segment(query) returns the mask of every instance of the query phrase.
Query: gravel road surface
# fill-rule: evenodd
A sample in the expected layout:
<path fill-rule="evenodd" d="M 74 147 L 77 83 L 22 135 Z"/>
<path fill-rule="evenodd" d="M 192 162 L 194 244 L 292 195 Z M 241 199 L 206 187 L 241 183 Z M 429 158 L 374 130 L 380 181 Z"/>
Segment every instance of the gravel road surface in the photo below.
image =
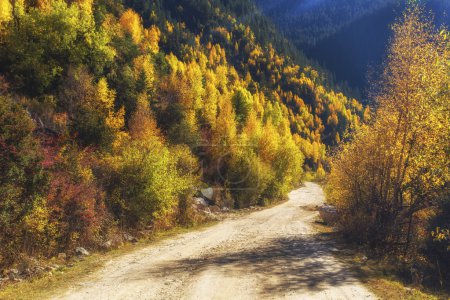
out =
<path fill-rule="evenodd" d="M 289 201 L 280 205 L 227 220 L 206 229 L 185 234 L 111 260 L 100 270 L 54 299 L 233 299 L 377 299 L 352 274 L 349 267 L 338 261 L 331 252 L 336 251 L 333 242 L 322 238 L 315 232 L 313 224 L 317 214 L 313 207 L 324 202 L 324 192 L 318 184 L 306 183 L 304 187 L 289 193 Z"/>

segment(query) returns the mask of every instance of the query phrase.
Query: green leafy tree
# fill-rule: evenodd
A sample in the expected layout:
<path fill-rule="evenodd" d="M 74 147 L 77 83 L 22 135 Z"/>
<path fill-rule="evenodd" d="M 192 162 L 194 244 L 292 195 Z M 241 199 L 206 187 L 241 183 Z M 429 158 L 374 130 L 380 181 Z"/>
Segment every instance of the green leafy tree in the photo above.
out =
<path fill-rule="evenodd" d="M 235 92 L 232 98 L 233 108 L 235 112 L 237 122 L 242 125 L 243 123 L 244 125 L 246 121 L 253 104 L 253 97 L 250 92 L 243 88 L 238 88 Z"/>
<path fill-rule="evenodd" d="M 4 36 L 0 42 L 0 59 L 1 71 L 7 74 L 17 87 L 32 95 L 38 95 L 52 90 L 59 82 L 69 65 L 76 65 L 85 64 L 96 74 L 102 72 L 105 65 L 111 61 L 114 56 L 114 52 L 109 46 L 109 37 L 101 28 L 97 29 L 92 14 L 88 14 L 75 3 L 68 5 L 65 1 L 57 0 L 51 2 L 51 7 L 47 9 L 29 8 L 29 12 L 17 14 L 15 22 L 10 21 Z"/>

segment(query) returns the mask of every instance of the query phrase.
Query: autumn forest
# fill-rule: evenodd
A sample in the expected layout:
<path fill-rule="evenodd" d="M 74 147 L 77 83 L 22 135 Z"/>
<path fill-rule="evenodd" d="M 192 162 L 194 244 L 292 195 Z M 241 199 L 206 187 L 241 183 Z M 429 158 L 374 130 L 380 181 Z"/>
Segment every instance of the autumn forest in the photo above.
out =
<path fill-rule="evenodd" d="M 328 202 L 337 208 L 339 215 L 336 226 L 344 238 L 428 270 L 433 287 L 449 288 L 450 267 L 450 35 L 446 28 L 435 25 L 430 12 L 417 3 L 410 4 L 392 26 L 392 33 L 380 78 L 370 84 L 369 102 L 358 98 L 346 84 L 334 79 L 331 71 L 311 60 L 295 45 L 278 32 L 278 28 L 249 0 L 0 0 L 0 269 L 17 265 L 26 257 L 48 259 L 62 252 L 71 253 L 79 246 L 101 251 L 105 241 L 121 239 L 123 232 L 162 231 L 175 227 L 192 227 L 206 222 L 206 217 L 193 209 L 192 200 L 204 188 L 211 187 L 219 191 L 218 206 L 233 210 L 274 205 L 286 199 L 288 193 L 306 180 L 320 181 L 325 187 Z"/>

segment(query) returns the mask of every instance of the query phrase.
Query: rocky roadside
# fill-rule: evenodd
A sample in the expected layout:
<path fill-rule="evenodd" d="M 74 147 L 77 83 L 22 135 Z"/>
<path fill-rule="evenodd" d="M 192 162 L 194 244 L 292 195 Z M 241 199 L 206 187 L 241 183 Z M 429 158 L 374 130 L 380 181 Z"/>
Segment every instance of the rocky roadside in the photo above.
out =
<path fill-rule="evenodd" d="M 8 285 L 20 282 L 24 280 L 28 280 L 45 276 L 51 276 L 53 272 L 61 271 L 65 268 L 73 267 L 76 262 L 84 259 L 84 257 L 91 255 L 84 247 L 77 247 L 74 252 L 74 254 L 70 256 L 65 253 L 60 253 L 55 257 L 50 260 L 44 261 L 29 257 L 21 259 L 20 263 L 13 268 L 4 269 L 0 274 L 0 289 Z"/>
<path fill-rule="evenodd" d="M 91 252 L 103 251 L 107 252 L 114 249 L 118 249 L 125 244 L 135 244 L 142 240 L 149 239 L 155 232 L 151 225 L 133 233 L 125 232 L 119 234 L 111 239 L 104 242 L 96 249 L 80 246 L 71 251 L 59 253 L 56 257 L 44 260 L 31 257 L 26 257 L 19 259 L 20 262 L 11 267 L 0 270 L 0 290 L 9 285 L 46 276 L 51 276 L 56 272 L 63 272 L 92 254 Z M 248 208 L 237 210 L 230 208 L 230 203 L 220 188 L 207 188 L 199 190 L 191 200 L 191 208 L 200 224 L 220 221 L 254 211 L 264 209 L 261 207 L 257 207 L 253 206 Z"/>

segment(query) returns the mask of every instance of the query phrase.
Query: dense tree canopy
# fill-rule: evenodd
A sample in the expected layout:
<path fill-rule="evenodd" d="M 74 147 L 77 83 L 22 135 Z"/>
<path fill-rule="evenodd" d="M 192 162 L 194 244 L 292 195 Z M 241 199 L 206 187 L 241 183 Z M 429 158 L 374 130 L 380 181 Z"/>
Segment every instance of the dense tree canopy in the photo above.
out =
<path fill-rule="evenodd" d="M 118 229 L 137 229 L 149 226 L 170 226 L 179 222 L 192 223 L 191 200 L 198 187 L 216 186 L 227 200 L 222 204 L 237 208 L 267 204 L 283 198 L 291 188 L 300 182 L 304 170 L 323 174 L 327 164 L 326 149 L 336 145 L 347 132 L 356 128 L 368 115 L 368 109 L 341 93 L 331 89 L 323 73 L 308 65 L 297 66 L 298 58 L 289 58 L 286 41 L 262 35 L 261 29 L 252 25 L 256 22 L 274 29 L 260 16 L 251 22 L 240 22 L 243 10 L 252 9 L 236 2 L 192 0 L 148 1 L 0 1 L 0 62 L 1 126 L 0 135 L 2 173 L 0 188 L 5 197 L 0 200 L 1 229 L 0 240 L 8 245 L 0 255 L 0 264 L 12 263 L 16 257 L 10 254 L 14 252 L 50 256 L 61 250 L 72 250 L 78 245 L 98 246 Z"/>

